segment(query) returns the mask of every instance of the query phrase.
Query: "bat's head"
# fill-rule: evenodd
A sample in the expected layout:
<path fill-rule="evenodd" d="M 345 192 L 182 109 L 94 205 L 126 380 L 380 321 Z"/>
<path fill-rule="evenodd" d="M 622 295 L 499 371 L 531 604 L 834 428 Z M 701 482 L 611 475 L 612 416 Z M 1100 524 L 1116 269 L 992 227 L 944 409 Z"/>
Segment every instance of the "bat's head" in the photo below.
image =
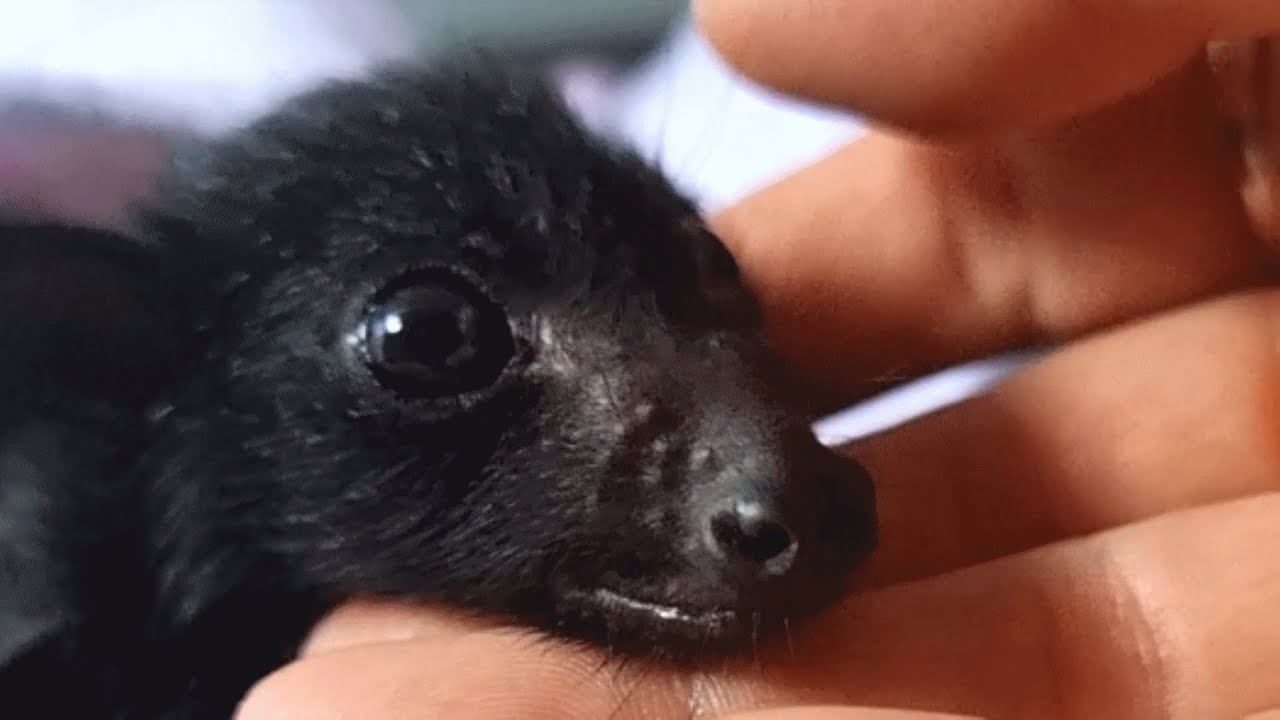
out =
<path fill-rule="evenodd" d="M 271 492 L 243 482 L 223 494 L 246 525 L 309 582 L 337 593 L 403 594 L 509 616 L 556 633 L 642 652 L 682 655 L 731 647 L 768 623 L 809 613 L 835 598 L 849 571 L 875 544 L 872 484 L 858 465 L 818 445 L 802 412 L 784 395 L 782 374 L 761 333 L 758 310 L 730 253 L 662 177 L 630 155 L 609 150 L 582 133 L 550 92 L 491 74 L 427 75 L 395 69 L 366 82 L 334 84 L 297 100 L 243 132 L 185 154 L 163 206 L 163 224 L 252 258 L 234 275 L 218 345 L 219 437 L 236 437 L 239 450 L 213 477 L 269 478 Z"/>

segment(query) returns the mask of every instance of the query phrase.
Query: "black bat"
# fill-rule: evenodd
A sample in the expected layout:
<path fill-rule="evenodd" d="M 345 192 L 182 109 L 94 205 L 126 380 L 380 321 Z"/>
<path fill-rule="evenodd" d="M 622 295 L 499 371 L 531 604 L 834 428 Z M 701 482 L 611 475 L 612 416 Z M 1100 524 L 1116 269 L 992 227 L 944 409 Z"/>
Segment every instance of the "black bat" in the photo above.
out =
<path fill-rule="evenodd" d="M 731 254 L 659 172 L 580 129 L 555 93 L 524 75 L 479 67 L 423 69 L 401 66 L 308 91 L 234 134 L 184 144 L 156 196 L 135 212 L 130 234 L 48 224 L 5 224 L 0 241 L 0 699 L 6 716 L 129 720 L 227 718 L 251 683 L 287 661 L 319 614 L 354 596 L 409 598 L 502 618 L 516 626 L 613 649 L 620 656 L 690 662 L 734 652 L 780 623 L 812 614 L 838 597 L 875 542 L 874 493 L 862 468 L 818 444 L 761 329 L 760 312 Z"/>

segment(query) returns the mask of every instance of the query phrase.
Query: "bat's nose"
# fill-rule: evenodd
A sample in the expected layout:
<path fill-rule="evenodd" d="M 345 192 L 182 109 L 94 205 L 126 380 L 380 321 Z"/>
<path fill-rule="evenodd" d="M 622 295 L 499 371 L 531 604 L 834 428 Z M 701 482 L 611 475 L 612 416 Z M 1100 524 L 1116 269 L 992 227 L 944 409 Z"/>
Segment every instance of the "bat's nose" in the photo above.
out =
<path fill-rule="evenodd" d="M 860 560 L 875 544 L 875 505 L 872 484 L 860 465 L 835 455 L 801 430 L 777 432 L 767 428 L 753 432 L 739 431 L 701 439 L 691 449 L 694 482 L 684 515 L 690 531 L 685 551 L 701 577 L 736 604 L 745 607 L 789 606 L 816 591 L 837 568 Z"/>
<path fill-rule="evenodd" d="M 787 463 L 767 445 L 745 442 L 721 442 L 711 451 L 699 474 L 703 479 L 692 495 L 687 517 L 693 531 L 693 553 L 695 561 L 711 577 L 717 577 L 734 590 L 740 602 L 775 594 L 795 569 L 805 535 L 804 529 L 815 513 L 798 500 L 797 487 L 789 482 Z"/>
<path fill-rule="evenodd" d="M 786 575 L 793 565 L 799 546 L 799 541 L 776 503 L 767 498 L 754 497 L 749 493 L 727 498 L 709 507 L 701 522 L 703 531 L 702 538 L 707 549 L 733 567 L 740 578 L 748 582 L 776 580 Z"/>

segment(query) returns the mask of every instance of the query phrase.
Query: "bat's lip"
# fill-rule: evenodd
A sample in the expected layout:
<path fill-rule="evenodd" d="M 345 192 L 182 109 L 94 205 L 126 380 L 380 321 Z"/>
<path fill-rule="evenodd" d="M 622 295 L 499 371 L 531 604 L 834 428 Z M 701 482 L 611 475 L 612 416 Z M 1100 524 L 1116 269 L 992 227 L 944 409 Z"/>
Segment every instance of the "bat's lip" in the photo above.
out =
<path fill-rule="evenodd" d="M 568 591 L 562 598 L 578 612 L 601 617 L 610 626 L 622 631 L 633 630 L 644 636 L 673 636 L 701 642 L 732 639 L 738 636 L 744 631 L 744 616 L 738 610 L 723 608 L 697 608 L 646 600 L 605 587 L 597 587 L 592 589 Z"/>
<path fill-rule="evenodd" d="M 739 615 L 735 611 L 723 609 L 696 610 L 639 599 L 604 587 L 593 590 L 587 594 L 589 598 L 603 608 L 648 616 L 660 622 L 698 626 L 708 628 L 727 626 L 737 621 Z"/>

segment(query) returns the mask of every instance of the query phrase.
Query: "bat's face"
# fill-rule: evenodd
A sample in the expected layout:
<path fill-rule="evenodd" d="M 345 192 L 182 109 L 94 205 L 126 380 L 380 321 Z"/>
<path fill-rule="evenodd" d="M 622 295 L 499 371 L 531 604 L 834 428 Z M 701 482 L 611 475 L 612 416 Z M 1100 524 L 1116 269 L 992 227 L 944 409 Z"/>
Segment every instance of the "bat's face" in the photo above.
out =
<path fill-rule="evenodd" d="M 822 448 L 779 391 L 781 376 L 760 332 L 757 310 L 729 253 L 660 177 L 633 160 L 597 149 L 546 96 L 473 84 L 465 88 L 403 79 L 315 96 L 214 152 L 190 195 L 177 194 L 197 232 L 231 242 L 246 240 L 287 261 L 248 281 L 232 301 L 238 330 L 226 350 L 227 401 L 240 429 L 253 426 L 246 461 L 267 468 L 278 495 L 260 517 L 266 539 L 311 582 L 341 592 L 404 593 L 512 616 L 548 630 L 643 652 L 680 655 L 729 647 L 764 622 L 806 614 L 833 599 L 848 572 L 874 546 L 875 510 L 870 481 L 857 465 Z"/>

